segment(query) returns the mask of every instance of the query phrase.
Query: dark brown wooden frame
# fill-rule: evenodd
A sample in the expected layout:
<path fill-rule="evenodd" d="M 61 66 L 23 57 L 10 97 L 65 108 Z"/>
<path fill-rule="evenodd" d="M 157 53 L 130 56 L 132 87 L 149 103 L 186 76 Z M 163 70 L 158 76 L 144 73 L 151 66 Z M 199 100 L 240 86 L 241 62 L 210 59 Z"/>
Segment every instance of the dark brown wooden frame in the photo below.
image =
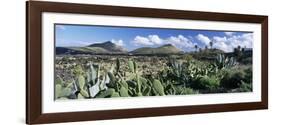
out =
<path fill-rule="evenodd" d="M 155 116 L 174 115 L 189 114 L 202 113 L 215 112 L 236 111 L 245 110 L 268 109 L 268 17 L 266 16 L 236 14 L 214 13 L 208 12 L 188 11 L 170 10 L 126 7 L 108 6 L 82 4 L 64 3 L 29 1 L 26 4 L 26 31 L 27 35 L 26 44 L 26 95 L 26 123 L 30 124 L 41 123 L 68 122 L 92 120 L 113 119 L 123 118 L 144 117 Z M 95 111 L 72 112 L 43 114 L 42 111 L 42 93 L 41 76 L 42 72 L 41 47 L 42 42 L 41 40 L 42 34 L 41 27 L 42 29 L 41 22 L 42 12 L 55 12 L 66 13 L 89 14 L 125 16 L 138 17 L 161 18 L 184 19 L 193 20 L 216 21 L 255 23 L 261 24 L 262 38 L 262 50 L 261 54 L 262 58 L 262 79 L 261 77 L 262 85 L 262 101 L 258 102 L 223 104 L 202 105 L 188 106 L 165 107 L 153 108 L 127 109 L 117 110 Z"/>

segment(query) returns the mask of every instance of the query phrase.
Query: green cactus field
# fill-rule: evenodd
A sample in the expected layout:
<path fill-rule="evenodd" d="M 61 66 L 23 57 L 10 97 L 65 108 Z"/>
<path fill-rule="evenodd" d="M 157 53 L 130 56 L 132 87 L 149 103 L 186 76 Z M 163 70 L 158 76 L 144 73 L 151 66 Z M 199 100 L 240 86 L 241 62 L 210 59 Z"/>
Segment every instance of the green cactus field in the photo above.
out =
<path fill-rule="evenodd" d="M 219 93 L 252 92 L 252 68 L 251 63 L 244 63 L 243 59 L 239 59 L 238 57 L 225 54 L 217 54 L 208 60 L 201 57 L 207 56 L 200 53 L 189 53 L 191 54 L 167 55 L 163 55 L 159 56 L 155 55 L 145 56 L 121 55 L 66 55 L 56 56 L 55 65 L 55 99 L 83 99 L 104 98 L 127 97 L 156 96 L 183 95 L 198 94 Z"/>

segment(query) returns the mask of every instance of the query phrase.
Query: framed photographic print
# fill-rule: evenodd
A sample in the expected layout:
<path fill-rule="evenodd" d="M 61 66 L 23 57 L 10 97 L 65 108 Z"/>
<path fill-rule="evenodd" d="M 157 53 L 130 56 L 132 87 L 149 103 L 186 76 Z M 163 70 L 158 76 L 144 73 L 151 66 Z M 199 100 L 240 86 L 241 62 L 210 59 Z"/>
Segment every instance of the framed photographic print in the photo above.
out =
<path fill-rule="evenodd" d="M 27 124 L 43 123 L 66 122 L 108 119 L 173 115 L 246 110 L 268 109 L 268 16 L 203 12 L 126 7 L 65 3 L 27 1 L 27 49 L 26 56 L 27 60 L 26 67 L 27 71 L 26 120 Z"/>

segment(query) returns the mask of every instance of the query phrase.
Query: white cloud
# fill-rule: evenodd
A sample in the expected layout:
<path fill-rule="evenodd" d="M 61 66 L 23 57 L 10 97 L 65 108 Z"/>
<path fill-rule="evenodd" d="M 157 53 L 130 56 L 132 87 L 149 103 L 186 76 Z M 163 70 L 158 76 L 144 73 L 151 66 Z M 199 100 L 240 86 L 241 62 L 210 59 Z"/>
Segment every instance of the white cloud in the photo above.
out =
<path fill-rule="evenodd" d="M 235 32 L 225 32 L 224 31 L 225 35 L 230 36 L 234 35 Z"/>
<path fill-rule="evenodd" d="M 183 49 L 187 49 L 195 47 L 193 46 L 195 45 L 191 42 L 192 41 L 182 35 L 177 35 L 179 36 L 172 36 L 165 40 L 167 44 L 168 43 L 171 44 L 177 47 Z"/>
<path fill-rule="evenodd" d="M 194 45 L 189 38 L 184 37 L 186 36 L 181 35 L 175 36 L 171 36 L 167 38 L 161 38 L 157 35 L 149 35 L 146 37 L 140 36 L 136 36 L 132 42 L 137 46 L 158 46 L 166 44 L 171 44 L 177 47 L 178 48 L 185 50 L 187 50 L 187 51 L 194 48 Z"/>
<path fill-rule="evenodd" d="M 136 36 L 133 41 L 134 44 L 137 45 L 144 45 L 148 46 L 155 45 L 161 45 L 163 43 L 163 39 L 162 39 L 157 35 L 149 35 L 146 37 L 140 36 Z"/>
<path fill-rule="evenodd" d="M 238 35 L 233 35 L 229 37 L 225 37 L 224 35 L 224 37 L 214 36 L 213 39 L 214 40 L 213 47 L 216 48 L 223 50 L 227 52 L 231 52 L 238 46 L 249 48 L 252 48 L 253 40 L 253 34 L 251 33 L 244 33 L 246 34 Z"/>
<path fill-rule="evenodd" d="M 234 49 L 227 44 L 228 41 L 226 37 L 221 37 L 215 36 L 213 37 L 214 41 L 213 44 L 213 48 L 216 48 L 222 50 L 226 52 L 230 52 Z"/>
<path fill-rule="evenodd" d="M 162 44 L 163 40 L 161 38 L 160 39 L 158 35 L 149 35 L 148 37 L 151 42 L 158 45 Z"/>
<path fill-rule="evenodd" d="M 134 44 L 138 46 L 139 45 L 143 45 L 147 46 L 150 45 L 148 46 L 155 45 L 148 39 L 150 38 L 140 36 L 136 36 L 133 41 Z"/>
<path fill-rule="evenodd" d="M 209 44 L 211 41 L 208 37 L 202 34 L 198 34 L 196 37 L 200 42 L 206 45 L 210 45 Z"/>
<path fill-rule="evenodd" d="M 124 44 L 123 40 L 119 39 L 121 40 L 118 40 L 112 39 L 111 42 L 114 43 L 119 46 L 124 46 Z"/>
<path fill-rule="evenodd" d="M 195 45 L 202 46 L 209 46 L 209 45 L 212 40 L 213 44 L 213 48 L 221 49 L 222 50 L 226 52 L 232 52 L 238 45 L 242 47 L 251 48 L 252 48 L 253 40 L 253 35 L 252 33 L 248 33 L 240 34 L 232 33 L 230 37 L 230 35 L 220 36 L 215 36 L 211 38 L 202 34 L 199 34 L 193 37 L 191 36 L 186 37 L 182 35 L 175 36 L 171 36 L 166 38 L 162 38 L 157 35 L 140 36 L 136 36 L 132 42 L 137 46 L 160 46 L 166 44 L 171 44 L 185 51 L 195 51 L 194 47 Z M 197 39 L 200 43 L 193 42 L 192 43 L 193 39 Z"/>
<path fill-rule="evenodd" d="M 226 42 L 227 40 L 227 38 L 225 36 L 223 37 L 214 36 L 213 38 L 215 41 L 222 42 Z"/>

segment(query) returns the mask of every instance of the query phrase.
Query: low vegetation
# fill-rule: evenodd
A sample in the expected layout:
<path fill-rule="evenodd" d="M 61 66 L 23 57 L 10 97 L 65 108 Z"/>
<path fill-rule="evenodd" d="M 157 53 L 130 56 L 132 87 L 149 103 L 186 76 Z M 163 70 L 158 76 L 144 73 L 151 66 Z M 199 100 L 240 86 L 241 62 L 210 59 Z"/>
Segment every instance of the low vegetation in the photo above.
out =
<path fill-rule="evenodd" d="M 178 54 L 162 56 L 152 55 L 148 56 L 122 55 L 90 55 L 86 56 L 80 55 L 64 55 L 56 57 L 56 69 L 55 92 L 55 99 L 81 99 L 100 98 L 123 97 L 157 96 L 180 95 L 196 94 L 219 93 L 248 92 L 252 92 L 252 74 L 251 57 L 244 57 L 240 55 L 221 53 L 214 49 L 210 49 L 209 52 L 197 52 L 185 54 Z"/>

